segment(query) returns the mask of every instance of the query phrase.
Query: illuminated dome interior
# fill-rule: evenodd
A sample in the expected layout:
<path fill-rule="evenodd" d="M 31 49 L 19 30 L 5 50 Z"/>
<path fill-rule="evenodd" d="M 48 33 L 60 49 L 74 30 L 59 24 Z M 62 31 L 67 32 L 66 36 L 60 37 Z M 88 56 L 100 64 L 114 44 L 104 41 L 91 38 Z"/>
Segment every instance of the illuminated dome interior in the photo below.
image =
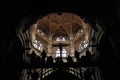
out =
<path fill-rule="evenodd" d="M 73 56 L 74 56 L 74 51 L 76 50 L 80 52 L 86 48 L 88 47 L 90 38 L 90 33 L 91 27 L 89 23 L 83 18 L 75 14 L 71 13 L 66 13 L 64 12 L 60 14 L 56 13 L 47 14 L 47 15 L 37 20 L 35 24 L 32 25 L 30 29 L 32 36 L 32 41 L 33 45 L 32 47 L 39 52 L 37 53 L 38 55 L 44 50 L 42 49 L 46 50 L 48 56 L 59 57 L 59 54 L 56 54 L 57 52 L 59 53 L 59 49 L 58 44 L 62 42 L 63 52 L 64 53 L 62 57 L 67 57 L 68 55 Z"/>

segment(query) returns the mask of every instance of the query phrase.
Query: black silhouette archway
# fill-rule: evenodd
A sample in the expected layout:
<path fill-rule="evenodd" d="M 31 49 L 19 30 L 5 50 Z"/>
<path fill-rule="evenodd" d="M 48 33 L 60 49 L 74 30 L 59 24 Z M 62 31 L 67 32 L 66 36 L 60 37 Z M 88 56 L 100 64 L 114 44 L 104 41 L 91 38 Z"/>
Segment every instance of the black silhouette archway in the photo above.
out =
<path fill-rule="evenodd" d="M 65 71 L 59 70 L 56 71 L 49 75 L 44 78 L 43 80 L 80 80 L 78 77 L 72 74 Z"/>

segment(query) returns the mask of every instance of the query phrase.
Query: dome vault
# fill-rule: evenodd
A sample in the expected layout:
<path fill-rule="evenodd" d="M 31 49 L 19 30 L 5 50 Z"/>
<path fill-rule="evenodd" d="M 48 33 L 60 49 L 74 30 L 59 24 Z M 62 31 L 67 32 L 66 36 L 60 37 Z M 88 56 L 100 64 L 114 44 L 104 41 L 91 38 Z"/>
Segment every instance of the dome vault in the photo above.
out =
<path fill-rule="evenodd" d="M 90 30 L 90 25 L 89 23 L 84 21 L 86 19 L 84 19 L 77 15 L 72 13 L 64 13 L 64 12 L 60 14 L 56 13 L 54 13 L 48 14 L 40 19 L 38 19 L 36 23 L 31 26 L 30 31 L 31 29 L 33 43 L 34 45 L 35 40 L 40 41 L 41 45 L 42 43 L 42 48 L 39 50 L 42 51 L 44 49 L 48 51 L 49 55 L 56 53 L 54 52 L 59 48 L 54 46 L 56 46 L 60 43 L 63 43 L 61 44 L 66 45 L 62 47 L 68 52 L 70 56 L 73 53 L 76 48 L 77 47 L 83 42 L 85 41 L 88 42 Z M 76 49 L 79 51 L 82 49 Z"/>

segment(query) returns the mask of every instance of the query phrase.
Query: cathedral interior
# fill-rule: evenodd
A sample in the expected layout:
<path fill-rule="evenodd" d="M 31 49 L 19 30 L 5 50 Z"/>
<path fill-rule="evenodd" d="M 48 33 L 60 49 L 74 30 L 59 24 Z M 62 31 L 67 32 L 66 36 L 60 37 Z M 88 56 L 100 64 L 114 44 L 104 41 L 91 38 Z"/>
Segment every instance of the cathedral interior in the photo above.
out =
<path fill-rule="evenodd" d="M 88 3 L 84 2 L 74 1 L 70 1 L 69 3 L 66 1 L 60 2 L 62 1 L 45 1 L 47 2 L 32 3 L 34 2 L 28 3 L 22 2 L 20 5 L 11 3 L 11 6 L 9 3 L 8 7 L 2 6 L 1 7 L 0 19 L 1 29 L 0 36 L 1 34 L 0 57 L 0 62 L 1 66 L 0 71 L 1 75 L 1 79 L 6 80 L 10 79 L 13 80 L 116 80 L 120 79 L 119 77 L 120 71 L 120 50 L 119 52 L 120 46 L 120 7 L 120 1 L 108 2 L 97 2 L 93 3 L 88 1 Z M 32 79 L 32 75 L 35 70 L 38 74 L 38 79 Z"/>

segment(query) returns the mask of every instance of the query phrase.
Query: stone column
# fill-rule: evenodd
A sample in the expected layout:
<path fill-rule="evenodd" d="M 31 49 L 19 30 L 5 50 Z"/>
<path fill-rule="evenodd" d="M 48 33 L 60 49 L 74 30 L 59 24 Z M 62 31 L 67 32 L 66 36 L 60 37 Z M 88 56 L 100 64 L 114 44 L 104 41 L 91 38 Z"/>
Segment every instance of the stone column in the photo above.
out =
<path fill-rule="evenodd" d="M 74 45 L 72 41 L 72 37 L 70 37 L 70 53 L 73 57 L 74 51 Z"/>
<path fill-rule="evenodd" d="M 52 36 L 49 36 L 49 40 L 48 49 L 48 54 L 52 56 L 52 51 L 53 53 L 52 49 L 53 51 L 52 47 L 53 49 L 52 44 Z"/>

